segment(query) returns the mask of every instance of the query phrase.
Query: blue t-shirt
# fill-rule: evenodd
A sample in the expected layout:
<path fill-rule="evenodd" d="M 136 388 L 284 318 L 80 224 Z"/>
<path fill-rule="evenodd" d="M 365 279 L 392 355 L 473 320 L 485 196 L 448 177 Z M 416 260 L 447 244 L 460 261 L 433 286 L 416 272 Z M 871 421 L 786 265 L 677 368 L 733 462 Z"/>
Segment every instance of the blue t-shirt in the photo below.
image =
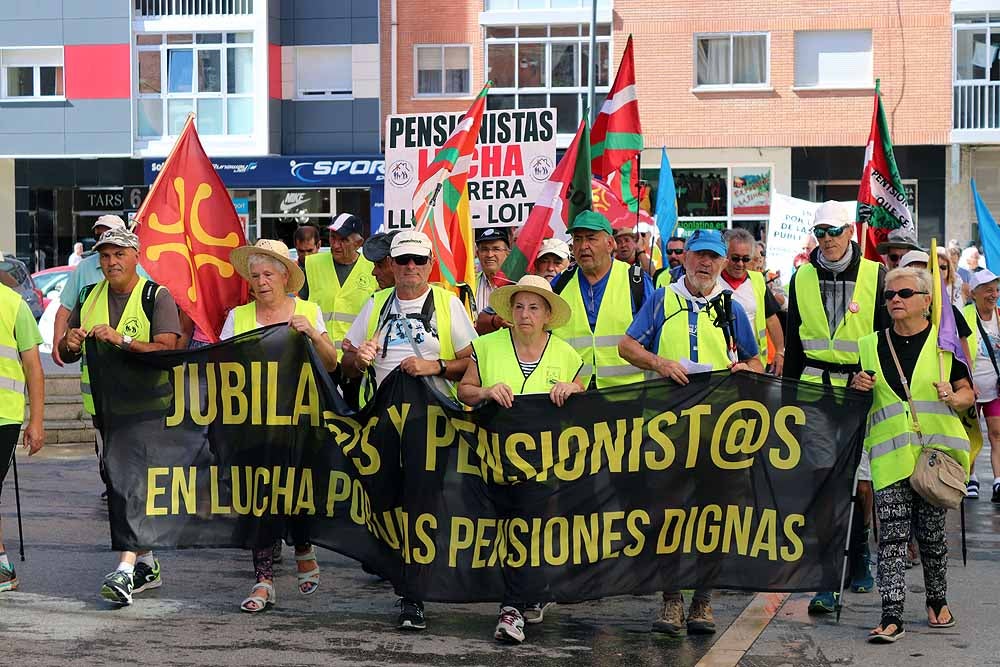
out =
<path fill-rule="evenodd" d="M 640 343 L 648 351 L 658 354 L 660 335 L 665 322 L 664 305 L 665 298 L 679 298 L 690 306 L 687 311 L 689 334 L 689 360 L 698 363 L 697 338 L 698 312 L 705 302 L 693 302 L 684 298 L 669 288 L 659 288 L 644 304 L 635 317 L 627 332 L 628 335 Z M 737 357 L 741 362 L 759 355 L 759 351 L 754 332 L 743 308 L 737 301 L 732 300 Z"/>
<path fill-rule="evenodd" d="M 607 283 L 611 274 L 611 270 L 593 285 L 587 280 L 582 271 L 576 268 L 576 278 L 579 282 L 580 291 L 591 330 L 596 326 L 596 321 Z M 647 305 L 654 292 L 654 287 L 649 275 L 643 272 L 641 277 L 643 285 L 643 303 Z M 550 281 L 554 288 L 563 273 L 559 273 Z M 628 296 L 631 300 L 631 290 Z"/>
<path fill-rule="evenodd" d="M 105 278 L 100 267 L 100 256 L 97 252 L 82 259 L 75 269 L 68 277 L 60 295 L 60 305 L 72 311 L 77 305 L 80 292 L 86 287 L 96 284 Z M 147 279 L 151 279 L 141 265 L 137 265 L 137 275 Z"/>

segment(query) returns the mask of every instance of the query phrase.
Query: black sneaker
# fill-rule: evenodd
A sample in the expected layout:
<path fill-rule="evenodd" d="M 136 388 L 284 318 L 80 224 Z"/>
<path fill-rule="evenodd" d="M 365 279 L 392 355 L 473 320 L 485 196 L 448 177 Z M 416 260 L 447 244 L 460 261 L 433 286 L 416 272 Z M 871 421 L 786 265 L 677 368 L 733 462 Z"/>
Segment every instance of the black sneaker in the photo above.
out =
<path fill-rule="evenodd" d="M 133 584 L 132 577 L 127 573 L 117 570 L 105 576 L 100 592 L 102 598 L 116 604 L 123 606 L 132 604 L 132 596 Z"/>
<path fill-rule="evenodd" d="M 402 630 L 421 630 L 426 628 L 426 622 L 424 616 L 424 607 L 422 602 L 401 597 L 397 604 L 401 609 L 398 619 L 398 628 Z"/>
<path fill-rule="evenodd" d="M 272 563 L 275 564 L 281 563 L 283 559 L 282 548 L 283 550 L 283 541 L 279 540 L 273 545 L 272 550 Z"/>
<path fill-rule="evenodd" d="M 136 562 L 133 577 L 133 595 L 150 589 L 159 588 L 162 584 L 160 564 L 155 558 L 153 568 L 142 562 Z"/>
<path fill-rule="evenodd" d="M 1000 503 L 1000 483 L 993 483 L 993 490 L 991 500 L 992 503 Z"/>

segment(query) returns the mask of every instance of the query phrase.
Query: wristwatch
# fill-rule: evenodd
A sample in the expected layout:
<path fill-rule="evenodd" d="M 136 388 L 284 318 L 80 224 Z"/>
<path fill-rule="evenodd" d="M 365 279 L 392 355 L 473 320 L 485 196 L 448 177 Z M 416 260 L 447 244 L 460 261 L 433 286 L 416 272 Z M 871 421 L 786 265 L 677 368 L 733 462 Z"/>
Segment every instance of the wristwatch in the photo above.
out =
<path fill-rule="evenodd" d="M 442 376 L 446 375 L 447 370 L 447 366 L 445 360 L 438 359 L 439 369 L 438 376 Z"/>
<path fill-rule="evenodd" d="M 133 341 L 132 337 L 128 335 L 122 335 L 122 341 L 119 347 L 125 350 L 129 350 L 131 345 Z"/>

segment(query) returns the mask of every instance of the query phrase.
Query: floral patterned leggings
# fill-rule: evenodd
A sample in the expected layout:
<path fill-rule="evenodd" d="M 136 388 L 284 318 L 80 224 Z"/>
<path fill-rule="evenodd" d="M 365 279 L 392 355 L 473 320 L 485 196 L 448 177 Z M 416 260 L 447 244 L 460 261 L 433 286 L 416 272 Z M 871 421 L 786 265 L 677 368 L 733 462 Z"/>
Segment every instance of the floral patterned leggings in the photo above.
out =
<path fill-rule="evenodd" d="M 947 543 L 945 531 L 946 509 L 931 505 L 912 489 L 907 478 L 875 492 L 875 502 L 879 523 L 878 565 L 877 569 L 878 585 L 881 596 L 883 616 L 902 618 L 906 591 L 905 580 L 907 549 L 912 523 L 919 548 L 923 571 L 927 606 L 938 606 L 946 601 Z"/>

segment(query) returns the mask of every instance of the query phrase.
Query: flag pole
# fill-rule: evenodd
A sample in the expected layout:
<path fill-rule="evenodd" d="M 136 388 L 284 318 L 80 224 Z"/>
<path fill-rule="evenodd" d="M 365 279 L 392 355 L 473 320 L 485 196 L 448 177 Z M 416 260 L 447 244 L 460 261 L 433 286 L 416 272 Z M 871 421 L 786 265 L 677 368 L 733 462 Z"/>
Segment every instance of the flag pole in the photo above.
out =
<path fill-rule="evenodd" d="M 25 560 L 24 543 L 23 530 L 18 472 L 16 460 L 16 446 L 13 455 L 12 453 L 11 463 L 13 471 L 15 486 L 15 497 L 17 513 L 19 540 L 19 549 L 20 559 L 23 563 Z"/>
<path fill-rule="evenodd" d="M 588 114 L 590 122 L 593 123 L 594 117 L 594 108 L 596 83 L 595 68 L 597 67 L 596 44 L 597 8 L 598 0 L 592 0 L 591 12 L 589 50 L 588 95 Z"/>
<path fill-rule="evenodd" d="M 167 171 L 167 167 L 170 163 L 177 149 L 180 142 L 180 138 L 183 137 L 189 125 L 193 123 L 197 115 L 193 111 L 188 113 L 182 130 L 167 156 L 161 166 L 160 170 L 142 203 L 136 213 L 134 217 L 136 224 L 140 224 L 148 203 L 148 193 L 155 191 L 163 175 Z"/>

